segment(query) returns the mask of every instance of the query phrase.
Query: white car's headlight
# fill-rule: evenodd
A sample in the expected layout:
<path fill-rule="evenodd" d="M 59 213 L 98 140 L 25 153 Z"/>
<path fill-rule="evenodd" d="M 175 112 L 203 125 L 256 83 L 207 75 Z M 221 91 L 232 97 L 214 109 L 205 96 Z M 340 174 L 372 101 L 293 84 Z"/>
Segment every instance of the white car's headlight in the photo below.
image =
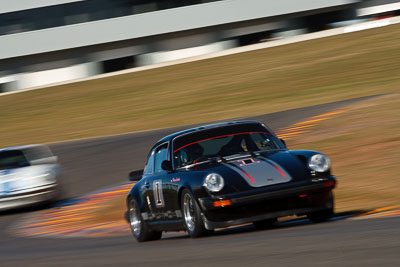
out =
<path fill-rule="evenodd" d="M 216 173 L 211 173 L 206 176 L 204 181 L 204 185 L 209 191 L 214 192 L 219 192 L 224 186 L 224 180 L 221 175 L 220 175 Z"/>
<path fill-rule="evenodd" d="M 311 170 L 313 170 L 317 172 L 326 172 L 330 167 L 330 159 L 326 156 L 322 154 L 315 154 L 309 159 L 309 163 L 308 163 Z"/>

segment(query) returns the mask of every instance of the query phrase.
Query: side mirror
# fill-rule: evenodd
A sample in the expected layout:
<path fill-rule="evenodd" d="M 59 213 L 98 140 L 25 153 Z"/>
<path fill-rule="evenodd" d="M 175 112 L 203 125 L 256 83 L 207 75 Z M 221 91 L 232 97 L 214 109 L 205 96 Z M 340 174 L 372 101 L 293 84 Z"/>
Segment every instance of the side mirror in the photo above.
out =
<path fill-rule="evenodd" d="M 166 171 L 171 171 L 172 169 L 172 165 L 171 161 L 165 160 L 164 160 L 161 165 L 161 168 Z"/>
<path fill-rule="evenodd" d="M 143 170 L 136 170 L 138 171 L 133 171 L 129 173 L 128 177 L 129 181 L 138 181 L 142 178 Z"/>
<path fill-rule="evenodd" d="M 284 139 L 280 139 L 281 143 L 282 142 L 285 147 L 286 148 L 287 148 L 286 141 L 285 143 Z"/>

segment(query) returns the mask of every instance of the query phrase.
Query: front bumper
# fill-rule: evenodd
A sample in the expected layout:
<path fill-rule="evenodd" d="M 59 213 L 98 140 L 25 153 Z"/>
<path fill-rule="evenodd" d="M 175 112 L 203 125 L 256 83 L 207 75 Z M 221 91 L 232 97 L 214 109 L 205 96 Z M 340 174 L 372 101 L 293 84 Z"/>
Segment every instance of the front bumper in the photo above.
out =
<path fill-rule="evenodd" d="M 334 176 L 330 178 L 312 182 L 302 182 L 289 184 L 266 188 L 262 190 L 259 189 L 248 192 L 232 194 L 217 197 L 200 198 L 199 203 L 203 212 L 203 220 L 207 229 L 212 229 L 226 227 L 256 221 L 272 218 L 294 215 L 301 215 L 325 209 L 333 208 L 332 195 L 332 190 L 336 185 Z M 231 205 L 215 207 L 215 201 L 220 201 L 229 200 Z"/>
<path fill-rule="evenodd" d="M 11 194 L 0 196 L 0 211 L 3 211 L 12 209 L 19 208 L 51 200 L 56 198 L 58 194 L 58 189 L 57 185 L 53 184 L 52 185 L 48 185 L 28 190 L 21 190 L 21 192 L 15 192 Z"/>

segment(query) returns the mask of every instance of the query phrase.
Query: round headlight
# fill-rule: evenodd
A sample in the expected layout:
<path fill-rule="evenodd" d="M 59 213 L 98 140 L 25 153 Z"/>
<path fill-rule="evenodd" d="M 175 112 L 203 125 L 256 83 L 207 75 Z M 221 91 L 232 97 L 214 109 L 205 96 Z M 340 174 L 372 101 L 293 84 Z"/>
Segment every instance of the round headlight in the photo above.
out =
<path fill-rule="evenodd" d="M 206 176 L 204 181 L 204 185 L 209 191 L 213 192 L 217 192 L 221 190 L 224 186 L 224 180 L 221 175 L 220 175 L 216 173 L 211 173 Z"/>
<path fill-rule="evenodd" d="M 309 168 L 317 172 L 326 172 L 330 167 L 330 159 L 326 156 L 322 154 L 316 154 L 312 156 L 309 161 Z"/>

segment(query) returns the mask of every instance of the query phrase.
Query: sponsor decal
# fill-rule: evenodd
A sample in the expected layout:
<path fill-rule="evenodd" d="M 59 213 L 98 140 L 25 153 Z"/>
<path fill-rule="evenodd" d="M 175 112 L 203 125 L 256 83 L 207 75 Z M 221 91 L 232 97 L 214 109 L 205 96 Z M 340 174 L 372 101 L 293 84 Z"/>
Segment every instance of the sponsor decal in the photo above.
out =
<path fill-rule="evenodd" d="M 172 178 L 172 182 L 178 182 L 182 179 L 179 178 Z"/>

